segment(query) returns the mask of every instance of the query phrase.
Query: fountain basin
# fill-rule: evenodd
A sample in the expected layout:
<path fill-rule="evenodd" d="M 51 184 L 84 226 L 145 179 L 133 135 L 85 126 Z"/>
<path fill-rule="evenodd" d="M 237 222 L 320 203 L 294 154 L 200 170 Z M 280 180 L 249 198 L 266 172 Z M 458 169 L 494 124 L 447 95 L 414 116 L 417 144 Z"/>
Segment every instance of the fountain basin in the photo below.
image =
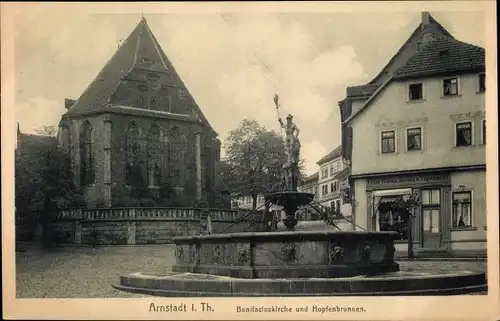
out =
<path fill-rule="evenodd" d="M 172 268 L 172 272 L 184 272 L 214 275 L 248 279 L 263 278 L 327 278 L 346 277 L 362 275 L 375 275 L 399 271 L 399 266 L 394 260 L 394 240 L 398 233 L 391 232 L 332 231 L 304 231 L 300 232 L 242 233 L 178 237 L 174 238 L 176 263 Z"/>
<path fill-rule="evenodd" d="M 284 279 L 244 279 L 202 274 L 184 273 L 169 273 L 160 275 L 151 273 L 135 273 L 120 277 L 120 284 L 112 287 L 123 291 L 168 297 L 272 297 L 341 296 L 391 296 L 440 295 L 456 295 L 487 291 L 485 273 L 468 271 L 444 272 L 425 271 L 415 272 L 406 272 L 400 271 L 378 276 L 361 276 L 327 279 L 318 278 Z"/>

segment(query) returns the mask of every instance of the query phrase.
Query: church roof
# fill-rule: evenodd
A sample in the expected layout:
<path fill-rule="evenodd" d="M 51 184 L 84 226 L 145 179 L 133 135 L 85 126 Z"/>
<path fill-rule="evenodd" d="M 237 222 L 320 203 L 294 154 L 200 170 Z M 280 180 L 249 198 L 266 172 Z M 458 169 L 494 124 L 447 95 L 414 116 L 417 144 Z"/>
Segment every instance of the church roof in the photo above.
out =
<path fill-rule="evenodd" d="M 480 47 L 450 38 L 444 37 L 439 37 L 428 44 L 419 52 L 412 57 L 407 63 L 395 73 L 394 78 L 402 78 L 428 76 L 438 74 L 472 71 L 477 70 L 484 70 L 485 66 L 485 49 Z"/>
<path fill-rule="evenodd" d="M 145 70 L 163 74 L 168 74 L 169 86 L 181 88 L 188 92 L 186 87 L 175 70 L 172 64 L 163 51 L 157 40 L 150 29 L 145 18 L 141 20 L 131 33 L 123 42 L 107 63 L 78 99 L 73 104 L 68 103 L 68 110 L 64 115 L 66 116 L 90 114 L 102 112 L 113 112 L 115 107 L 111 100 L 123 80 L 133 73 L 133 69 Z M 189 93 L 188 95 L 191 101 L 190 107 L 194 109 L 201 122 L 211 128 L 208 121 Z"/>

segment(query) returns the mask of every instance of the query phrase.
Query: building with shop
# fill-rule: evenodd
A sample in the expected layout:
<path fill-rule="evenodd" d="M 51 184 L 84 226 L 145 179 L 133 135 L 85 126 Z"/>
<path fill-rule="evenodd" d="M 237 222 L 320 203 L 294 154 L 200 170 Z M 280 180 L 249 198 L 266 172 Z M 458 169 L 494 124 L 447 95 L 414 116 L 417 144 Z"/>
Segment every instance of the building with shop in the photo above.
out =
<path fill-rule="evenodd" d="M 140 22 L 120 46 L 100 72 L 77 100 L 66 99 L 66 112 L 61 118 L 58 135 L 59 145 L 71 155 L 76 184 L 82 188 L 89 207 L 146 206 L 199 206 L 203 204 L 214 207 L 222 205 L 218 203 L 220 196 L 216 188 L 218 177 L 217 173 L 220 156 L 220 142 L 217 135 L 163 51 L 144 18 Z M 145 199 L 151 201 L 146 204 Z"/>
<path fill-rule="evenodd" d="M 485 104 L 485 49 L 456 40 L 447 32 L 427 13 L 423 13 L 420 29 L 409 39 L 409 43 L 415 43 L 415 53 L 402 63 L 386 68 L 387 77 L 383 82 L 375 84 L 373 93 L 367 92 L 364 101 L 348 108 L 349 99 L 339 103 L 343 109 L 344 156 L 351 166 L 350 178 L 352 186 L 355 222 L 361 227 L 375 231 L 394 230 L 400 232 L 401 239 L 396 244 L 397 251 L 405 251 L 407 244 L 407 217 L 393 211 L 390 204 L 400 196 L 416 195 L 422 204 L 415 209 L 412 227 L 412 240 L 416 253 L 434 252 L 441 253 L 465 252 L 482 253 L 486 248 L 486 159 L 485 155 L 486 135 Z M 392 61 L 398 60 L 398 53 Z"/>

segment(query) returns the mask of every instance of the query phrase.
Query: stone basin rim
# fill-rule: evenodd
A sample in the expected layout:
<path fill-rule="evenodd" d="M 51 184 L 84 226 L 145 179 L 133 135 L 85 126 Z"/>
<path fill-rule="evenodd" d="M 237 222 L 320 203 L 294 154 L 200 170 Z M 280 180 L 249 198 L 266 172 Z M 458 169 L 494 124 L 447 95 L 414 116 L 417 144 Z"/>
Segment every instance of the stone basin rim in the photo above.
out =
<path fill-rule="evenodd" d="M 399 234 L 393 231 L 335 231 L 286 231 L 282 232 L 250 232 L 238 233 L 216 234 L 206 235 L 184 236 L 178 236 L 171 239 L 176 243 L 181 242 L 212 240 L 257 240 L 259 239 L 273 241 L 273 240 L 288 239 L 293 240 L 298 238 L 302 238 L 306 240 L 312 240 L 347 237 L 366 237 L 370 238 L 379 236 L 384 238 L 389 237 L 389 238 L 398 236 Z"/>

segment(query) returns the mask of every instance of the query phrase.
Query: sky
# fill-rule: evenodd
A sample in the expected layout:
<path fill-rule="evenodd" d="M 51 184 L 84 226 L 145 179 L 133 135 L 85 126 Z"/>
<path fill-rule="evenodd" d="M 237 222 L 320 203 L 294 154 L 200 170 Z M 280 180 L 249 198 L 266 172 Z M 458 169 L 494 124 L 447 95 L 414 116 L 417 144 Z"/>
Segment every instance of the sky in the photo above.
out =
<path fill-rule="evenodd" d="M 338 13 L 239 13 L 229 12 L 221 14 L 144 14 L 152 31 L 203 112 L 224 143 L 230 130 L 235 129 L 244 118 L 254 119 L 270 130 L 279 130 L 273 95 L 279 94 L 281 103 L 280 116 L 285 118 L 290 112 L 299 128 L 307 175 L 317 171 L 316 161 L 340 144 L 340 120 L 338 102 L 345 98 L 346 86 L 366 84 L 382 69 L 419 24 L 421 17 L 420 12 Z M 125 39 L 140 21 L 141 13 L 97 14 L 79 10 L 60 9 L 56 6 L 48 10 L 30 9 L 17 16 L 15 22 L 15 82 L 16 116 L 22 132 L 30 133 L 44 125 L 57 125 L 64 110 L 64 98 L 77 99 L 117 49 L 119 42 Z M 447 29 L 456 39 L 484 47 L 484 18 L 482 12 L 434 12 L 430 14 Z"/>

